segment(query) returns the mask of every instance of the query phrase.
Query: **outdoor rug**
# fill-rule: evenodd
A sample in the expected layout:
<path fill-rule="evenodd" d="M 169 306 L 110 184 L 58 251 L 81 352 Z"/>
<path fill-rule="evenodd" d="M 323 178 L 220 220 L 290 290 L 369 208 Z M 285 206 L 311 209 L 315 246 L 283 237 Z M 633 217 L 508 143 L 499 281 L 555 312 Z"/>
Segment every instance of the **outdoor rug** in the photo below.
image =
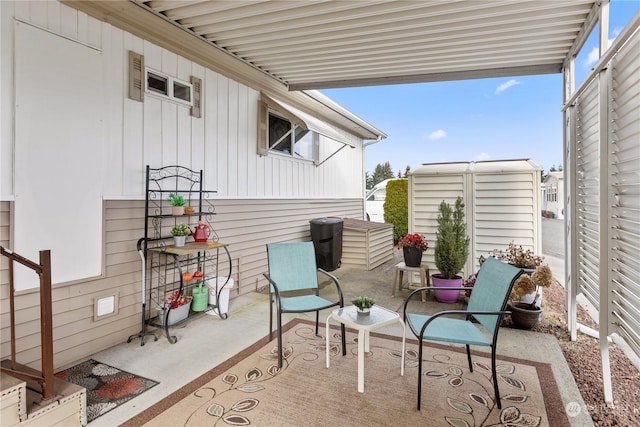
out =
<path fill-rule="evenodd" d="M 91 421 L 155 386 L 158 382 L 144 378 L 97 361 L 90 359 L 55 374 L 55 376 L 63 380 L 86 388 L 87 422 Z"/>
<path fill-rule="evenodd" d="M 489 354 L 473 353 L 474 373 L 469 372 L 465 353 L 459 348 L 441 345 L 425 347 L 422 411 L 416 410 L 417 388 L 417 341 L 408 340 L 404 376 L 400 376 L 401 338 L 371 333 L 370 352 L 365 358 L 364 393 L 357 393 L 357 334 L 349 329 L 347 333 L 347 357 L 342 355 L 338 328 L 331 328 L 331 367 L 326 369 L 324 338 L 315 336 L 313 322 L 293 319 L 284 335 L 285 357 L 282 369 L 277 368 L 276 340 L 269 342 L 266 337 L 126 422 L 123 426 L 307 426 L 414 426 L 418 425 L 439 426 L 569 426 L 558 389 L 550 365 L 509 358 L 499 358 L 497 365 L 503 410 L 498 409 L 493 398 Z"/>

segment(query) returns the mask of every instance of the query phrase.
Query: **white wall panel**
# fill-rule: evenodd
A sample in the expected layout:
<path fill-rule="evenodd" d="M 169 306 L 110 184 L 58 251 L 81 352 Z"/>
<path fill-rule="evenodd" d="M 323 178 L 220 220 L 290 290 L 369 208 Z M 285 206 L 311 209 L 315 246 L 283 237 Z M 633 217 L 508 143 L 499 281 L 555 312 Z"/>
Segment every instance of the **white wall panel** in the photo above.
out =
<path fill-rule="evenodd" d="M 640 177 L 639 169 L 640 159 L 640 37 L 635 36 L 612 61 L 612 88 L 610 145 L 611 149 L 612 167 L 610 173 L 611 187 L 611 237 L 612 241 L 610 273 L 611 279 L 609 309 L 611 313 L 611 329 L 623 337 L 634 350 L 636 354 L 640 354 L 640 255 Z"/>
<path fill-rule="evenodd" d="M 599 221 L 599 207 L 600 195 L 599 186 L 600 176 L 599 163 L 600 159 L 598 126 L 599 120 L 598 114 L 599 106 L 598 96 L 600 87 L 597 81 L 593 81 L 591 85 L 577 101 L 576 159 L 577 165 L 578 191 L 575 197 L 577 205 L 577 217 L 576 229 L 578 242 L 577 251 L 579 273 L 577 279 L 578 288 L 598 310 L 600 306 L 598 278 L 599 274 L 599 265 L 598 256 L 600 248 Z"/>

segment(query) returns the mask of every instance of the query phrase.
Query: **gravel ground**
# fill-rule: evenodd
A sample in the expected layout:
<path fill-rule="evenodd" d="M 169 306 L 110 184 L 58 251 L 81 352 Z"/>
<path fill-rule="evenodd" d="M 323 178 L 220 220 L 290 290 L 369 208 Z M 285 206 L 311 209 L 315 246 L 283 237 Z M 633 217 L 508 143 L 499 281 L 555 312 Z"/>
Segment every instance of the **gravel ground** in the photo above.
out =
<path fill-rule="evenodd" d="M 543 319 L 531 330 L 556 335 L 565 357 L 572 372 L 579 390 L 596 426 L 640 426 L 640 373 L 619 347 L 612 343 L 609 347 L 613 394 L 613 406 L 606 405 L 604 401 L 602 374 L 600 359 L 599 340 L 579 333 L 577 341 L 572 342 L 567 328 L 564 288 L 556 282 L 553 287 L 543 290 Z M 578 304 L 578 322 L 597 331 L 598 326 Z M 505 319 L 504 326 L 511 326 L 510 320 Z"/>

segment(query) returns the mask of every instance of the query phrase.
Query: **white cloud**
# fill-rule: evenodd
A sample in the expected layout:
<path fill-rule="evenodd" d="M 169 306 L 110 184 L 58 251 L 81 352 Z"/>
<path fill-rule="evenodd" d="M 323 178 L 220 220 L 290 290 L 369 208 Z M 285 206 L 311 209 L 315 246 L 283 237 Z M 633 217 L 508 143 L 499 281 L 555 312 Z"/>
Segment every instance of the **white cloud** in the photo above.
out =
<path fill-rule="evenodd" d="M 437 140 L 445 138 L 447 135 L 445 131 L 441 129 L 440 129 L 430 133 L 427 137 L 430 140 Z"/>
<path fill-rule="evenodd" d="M 513 86 L 520 84 L 520 82 L 514 79 L 512 79 L 498 86 L 495 93 L 498 94 L 508 89 Z"/>
<path fill-rule="evenodd" d="M 596 45 L 589 53 L 585 61 L 584 65 L 588 68 L 596 64 L 599 59 L 599 50 Z M 613 32 L 613 38 L 608 39 L 607 48 L 611 46 L 615 40 L 615 39 L 619 34 L 622 28 L 616 28 Z"/>
<path fill-rule="evenodd" d="M 589 53 L 586 60 L 585 61 L 585 67 L 589 67 L 597 62 L 599 58 L 599 51 L 598 47 L 594 47 Z"/>
<path fill-rule="evenodd" d="M 616 27 L 612 30 L 611 31 L 611 35 L 614 37 L 611 39 L 609 39 L 609 46 L 615 40 L 622 31 L 623 27 Z"/>
<path fill-rule="evenodd" d="M 476 156 L 476 161 L 481 161 L 490 160 L 491 158 L 492 157 L 488 154 L 484 152 L 483 152 Z"/>

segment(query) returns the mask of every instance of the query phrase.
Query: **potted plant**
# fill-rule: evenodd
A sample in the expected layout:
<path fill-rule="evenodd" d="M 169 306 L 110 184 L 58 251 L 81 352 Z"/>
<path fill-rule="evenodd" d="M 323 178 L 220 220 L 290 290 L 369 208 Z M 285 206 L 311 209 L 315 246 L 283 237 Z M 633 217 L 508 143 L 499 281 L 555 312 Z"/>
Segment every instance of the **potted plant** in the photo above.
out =
<path fill-rule="evenodd" d="M 466 235 L 466 227 L 464 209 L 465 205 L 461 197 L 457 197 L 454 208 L 443 200 L 439 206 L 439 214 L 437 220 L 436 244 L 434 252 L 435 263 L 439 273 L 432 275 L 432 282 L 434 287 L 462 287 L 462 276 L 458 275 L 464 266 L 468 257 L 470 240 Z M 438 302 L 456 302 L 460 294 L 459 290 L 436 290 L 433 291 Z"/>
<path fill-rule="evenodd" d="M 372 298 L 364 296 L 358 296 L 351 300 L 352 304 L 357 307 L 357 313 L 360 317 L 360 315 L 366 315 L 370 314 L 370 310 L 373 305 L 375 305 L 375 300 Z"/>
<path fill-rule="evenodd" d="M 171 233 L 174 238 L 174 244 L 177 248 L 185 245 L 186 237 L 192 233 L 186 224 L 177 224 L 171 229 Z"/>
<path fill-rule="evenodd" d="M 168 200 L 172 207 L 172 215 L 178 216 L 184 214 L 184 208 L 185 202 L 184 197 L 175 193 L 169 193 Z"/>
<path fill-rule="evenodd" d="M 409 267 L 419 267 L 421 263 L 423 252 L 428 249 L 428 243 L 425 237 L 417 233 L 407 234 L 399 240 L 399 245 L 403 250 L 403 254 L 405 265 Z"/>
<path fill-rule="evenodd" d="M 166 296 L 165 302 L 161 304 L 159 308 L 160 312 L 158 318 L 161 326 L 167 325 L 169 326 L 179 322 L 187 318 L 188 316 L 192 301 L 192 297 L 183 295 L 180 294 L 179 289 Z"/>
<path fill-rule="evenodd" d="M 492 255 L 501 260 L 524 270 L 526 274 L 521 275 L 515 282 L 509 297 L 509 307 L 513 324 L 522 329 L 530 329 L 538 323 L 542 314 L 542 310 L 540 304 L 542 287 L 550 287 L 553 283 L 553 276 L 550 267 L 544 263 L 544 257 L 536 255 L 533 251 L 511 242 L 506 251 L 494 250 Z"/>

